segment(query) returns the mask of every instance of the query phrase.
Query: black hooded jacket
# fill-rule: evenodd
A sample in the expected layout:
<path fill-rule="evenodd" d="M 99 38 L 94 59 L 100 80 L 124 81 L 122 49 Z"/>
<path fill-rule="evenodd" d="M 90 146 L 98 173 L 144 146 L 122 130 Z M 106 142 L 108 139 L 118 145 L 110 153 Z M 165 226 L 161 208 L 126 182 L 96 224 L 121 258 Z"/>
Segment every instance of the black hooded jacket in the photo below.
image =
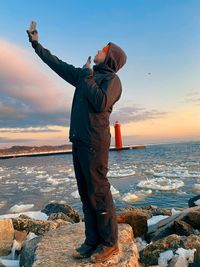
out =
<path fill-rule="evenodd" d="M 71 142 L 80 141 L 88 145 L 100 145 L 104 144 L 109 147 L 110 141 L 110 136 L 109 117 L 115 102 L 119 100 L 122 90 L 122 88 L 120 80 L 116 73 L 126 62 L 126 56 L 123 50 L 115 44 L 110 42 L 107 56 L 104 62 L 94 66 L 93 69 L 93 74 L 89 68 L 78 68 L 64 62 L 53 55 L 48 50 L 44 48 L 37 42 L 33 42 L 32 44 L 35 49 L 35 51 L 43 61 L 61 77 L 72 85 L 76 87 L 73 99 L 71 114 L 70 131 L 69 137 Z"/>

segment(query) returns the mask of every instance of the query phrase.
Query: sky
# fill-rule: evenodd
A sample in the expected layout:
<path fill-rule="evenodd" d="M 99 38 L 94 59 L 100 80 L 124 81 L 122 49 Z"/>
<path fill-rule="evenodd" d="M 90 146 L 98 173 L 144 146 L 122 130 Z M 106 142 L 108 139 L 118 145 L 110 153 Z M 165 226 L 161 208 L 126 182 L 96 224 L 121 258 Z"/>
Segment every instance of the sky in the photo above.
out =
<path fill-rule="evenodd" d="M 123 88 L 121 99 L 115 104 L 110 119 L 111 133 L 114 138 L 114 123 L 117 119 L 120 122 L 124 145 L 179 142 L 186 141 L 200 141 L 200 77 L 199 73 L 200 65 L 200 0 L 109 0 L 84 0 L 31 1 L 27 0 L 0 0 L 0 148 L 10 147 L 14 145 L 57 145 L 70 143 L 68 138 L 71 106 L 73 95 L 75 89 L 56 74 L 36 55 L 28 40 L 26 32 L 32 19 L 36 21 L 39 35 L 39 42 L 52 53 L 64 61 L 77 67 L 83 66 L 89 55 L 93 58 L 99 49 L 101 49 L 110 41 L 119 45 L 127 53 L 127 63 L 117 74 L 121 80 Z"/>

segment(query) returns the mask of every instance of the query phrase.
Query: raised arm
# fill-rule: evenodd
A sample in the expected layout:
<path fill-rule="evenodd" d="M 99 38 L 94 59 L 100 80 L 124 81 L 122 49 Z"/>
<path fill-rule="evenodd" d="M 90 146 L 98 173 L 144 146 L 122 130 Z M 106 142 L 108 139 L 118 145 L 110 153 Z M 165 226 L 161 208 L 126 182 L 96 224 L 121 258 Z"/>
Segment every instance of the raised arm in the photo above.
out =
<path fill-rule="evenodd" d="M 57 57 L 51 54 L 51 52 L 43 47 L 42 45 L 38 43 L 38 34 L 36 31 L 33 33 L 29 33 L 31 32 L 27 31 L 29 38 L 30 43 L 31 41 L 32 46 L 35 50 L 35 51 L 42 60 L 53 70 L 61 77 L 69 83 L 74 86 L 78 85 L 77 84 L 82 71 L 82 68 L 77 68 L 65 62 L 64 62 Z"/>
<path fill-rule="evenodd" d="M 97 84 L 91 76 L 85 79 L 86 86 L 85 87 L 85 92 L 88 100 L 93 107 L 96 112 L 99 112 L 108 111 L 113 105 L 120 97 L 122 92 L 121 83 L 118 77 L 118 76 L 115 75 L 112 79 L 108 79 L 104 80 L 100 86 Z"/>

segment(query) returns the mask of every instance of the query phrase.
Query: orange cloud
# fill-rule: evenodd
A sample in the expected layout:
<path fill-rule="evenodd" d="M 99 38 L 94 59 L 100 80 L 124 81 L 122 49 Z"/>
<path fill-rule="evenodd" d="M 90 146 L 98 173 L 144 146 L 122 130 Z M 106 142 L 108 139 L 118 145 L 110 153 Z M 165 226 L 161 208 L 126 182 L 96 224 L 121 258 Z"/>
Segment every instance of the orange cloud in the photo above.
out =
<path fill-rule="evenodd" d="M 23 48 L 14 44 L 12 44 L 6 40 L 0 39 L 0 81 L 1 79 L 0 93 L 3 93 L 11 97 L 19 100 L 31 108 L 38 108 L 36 109 L 43 112 L 62 111 L 66 110 L 66 99 L 69 99 L 69 94 L 57 87 L 55 82 L 47 76 L 47 74 L 41 72 L 41 67 L 38 67 L 33 61 L 33 57 L 37 57 L 34 51 L 27 51 Z"/>

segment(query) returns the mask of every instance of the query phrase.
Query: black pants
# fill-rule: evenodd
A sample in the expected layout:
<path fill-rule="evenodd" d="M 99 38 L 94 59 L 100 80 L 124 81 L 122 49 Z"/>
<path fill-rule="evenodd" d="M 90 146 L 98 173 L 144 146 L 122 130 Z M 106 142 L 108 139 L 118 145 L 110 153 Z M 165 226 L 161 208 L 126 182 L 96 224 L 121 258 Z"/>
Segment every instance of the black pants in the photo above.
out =
<path fill-rule="evenodd" d="M 118 235 L 116 216 L 115 209 L 110 189 L 110 184 L 107 179 L 108 163 L 108 158 L 109 146 L 98 146 L 98 148 L 93 148 L 82 143 L 78 142 L 73 142 L 73 161 L 75 173 L 77 181 L 78 189 L 80 196 L 82 202 L 85 222 L 85 232 L 86 238 L 85 243 L 89 245 L 95 246 L 99 244 L 102 244 L 106 246 L 111 246 L 117 243 Z"/>

